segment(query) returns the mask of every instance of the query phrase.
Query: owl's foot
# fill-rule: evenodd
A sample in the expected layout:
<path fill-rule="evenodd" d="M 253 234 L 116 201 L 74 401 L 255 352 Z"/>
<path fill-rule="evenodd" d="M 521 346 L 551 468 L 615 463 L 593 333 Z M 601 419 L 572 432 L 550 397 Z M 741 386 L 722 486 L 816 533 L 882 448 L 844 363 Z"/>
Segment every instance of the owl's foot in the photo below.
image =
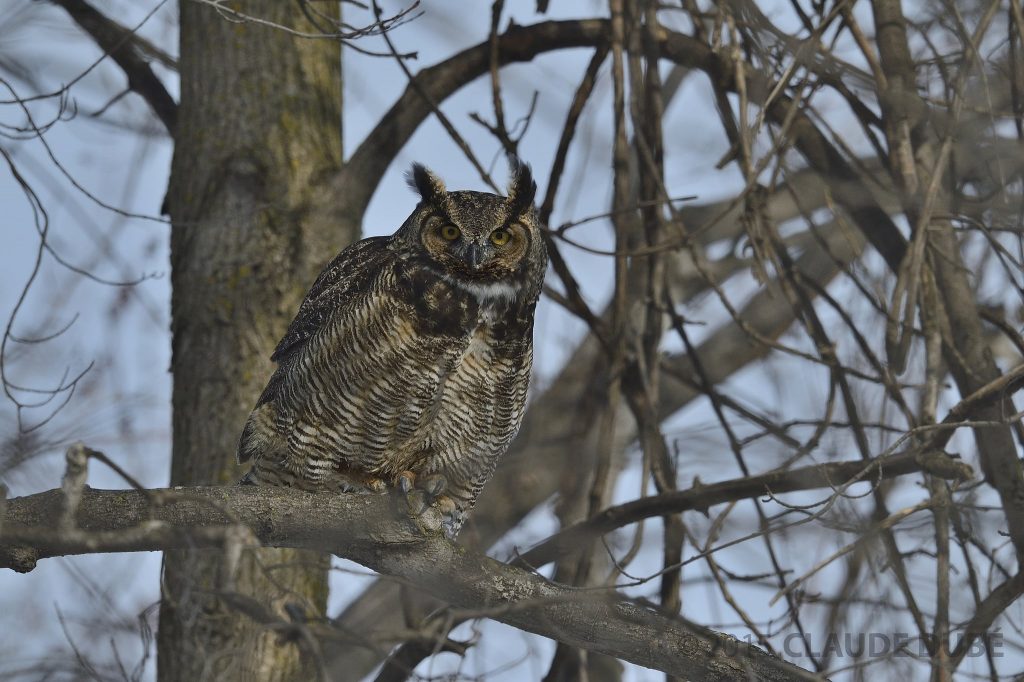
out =
<path fill-rule="evenodd" d="M 396 486 L 406 498 L 410 514 L 417 516 L 421 515 L 427 508 L 433 505 L 447 486 L 447 479 L 442 474 L 429 474 L 422 476 L 417 476 L 413 471 L 402 471 L 396 479 Z"/>
<path fill-rule="evenodd" d="M 441 474 L 436 473 L 419 476 L 410 471 L 404 471 L 396 478 L 396 487 L 405 497 L 408 514 L 415 518 L 422 518 L 430 509 L 441 515 L 441 526 L 448 537 L 454 537 L 453 529 L 457 529 L 461 515 L 457 510 L 455 503 L 449 496 L 443 494 L 447 487 L 447 479 Z"/>
<path fill-rule="evenodd" d="M 446 495 L 439 495 L 434 501 L 434 505 L 441 514 L 446 518 L 453 516 L 456 512 L 456 506 L 454 501 Z"/>
<path fill-rule="evenodd" d="M 366 478 L 365 485 L 367 490 L 372 493 L 380 493 L 385 491 L 387 487 L 385 483 L 382 479 L 374 477 Z"/>
<path fill-rule="evenodd" d="M 457 506 L 454 500 L 447 495 L 439 495 L 434 501 L 432 506 L 441 516 L 441 525 L 445 535 L 451 540 L 455 540 L 466 517 L 465 512 Z"/>

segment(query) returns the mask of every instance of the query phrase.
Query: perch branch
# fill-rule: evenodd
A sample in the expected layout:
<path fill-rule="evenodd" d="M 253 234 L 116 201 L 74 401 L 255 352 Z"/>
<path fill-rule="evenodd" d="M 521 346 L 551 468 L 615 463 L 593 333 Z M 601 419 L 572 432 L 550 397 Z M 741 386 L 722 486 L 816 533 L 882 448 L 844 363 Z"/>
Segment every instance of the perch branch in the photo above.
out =
<path fill-rule="evenodd" d="M 247 526 L 264 545 L 329 551 L 415 585 L 453 606 L 475 610 L 520 629 L 692 680 L 785 680 L 818 679 L 809 673 L 732 639 L 679 618 L 671 618 L 611 591 L 577 591 L 466 549 L 439 536 L 423 536 L 413 521 L 394 514 L 392 497 L 298 493 L 294 490 L 242 486 L 236 487 L 199 487 L 144 491 L 83 490 L 77 508 L 75 529 L 58 526 L 65 507 L 63 491 L 56 490 L 8 500 L 0 544 L 0 566 L 30 570 L 35 561 L 48 557 L 107 551 L 151 551 L 215 545 L 220 541 L 220 530 L 238 523 Z"/>

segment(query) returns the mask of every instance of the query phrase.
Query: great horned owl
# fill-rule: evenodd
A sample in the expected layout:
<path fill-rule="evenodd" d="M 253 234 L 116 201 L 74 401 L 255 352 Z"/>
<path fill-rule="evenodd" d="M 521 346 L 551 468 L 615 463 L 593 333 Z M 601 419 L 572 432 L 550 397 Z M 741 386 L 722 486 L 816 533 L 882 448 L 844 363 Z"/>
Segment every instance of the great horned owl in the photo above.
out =
<path fill-rule="evenodd" d="M 532 342 L 534 315 L 548 258 L 533 202 L 536 187 L 528 166 L 514 160 L 507 197 L 475 191 L 447 191 L 440 178 L 416 163 L 407 178 L 422 200 L 393 236 L 362 239 L 342 251 L 317 278 L 271 358 L 279 364 L 243 428 L 238 448 L 238 462 L 254 462 L 243 482 L 296 487 L 307 490 L 378 491 L 393 485 L 404 491 L 415 514 L 432 504 L 442 512 L 447 533 L 454 536 L 522 422 L 533 353 Z"/>

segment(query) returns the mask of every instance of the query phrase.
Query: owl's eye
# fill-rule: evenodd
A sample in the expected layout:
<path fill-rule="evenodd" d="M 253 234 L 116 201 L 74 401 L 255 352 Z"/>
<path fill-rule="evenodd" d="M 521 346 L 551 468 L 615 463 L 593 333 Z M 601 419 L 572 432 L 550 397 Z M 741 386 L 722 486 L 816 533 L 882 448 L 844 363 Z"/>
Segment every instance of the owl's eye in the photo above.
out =
<path fill-rule="evenodd" d="M 461 232 L 457 226 L 450 224 L 445 224 L 440 228 L 439 232 L 443 239 L 449 241 L 453 241 L 459 238 Z"/>
<path fill-rule="evenodd" d="M 511 239 L 511 231 L 501 228 L 494 231 L 490 234 L 490 239 L 493 244 L 497 246 L 505 246 Z"/>

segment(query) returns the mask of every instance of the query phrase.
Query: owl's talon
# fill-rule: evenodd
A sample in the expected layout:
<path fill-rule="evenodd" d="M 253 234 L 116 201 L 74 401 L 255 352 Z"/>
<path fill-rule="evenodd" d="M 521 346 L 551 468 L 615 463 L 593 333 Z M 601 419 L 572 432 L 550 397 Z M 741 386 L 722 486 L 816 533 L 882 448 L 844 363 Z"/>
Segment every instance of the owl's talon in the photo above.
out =
<path fill-rule="evenodd" d="M 464 520 L 464 514 L 458 507 L 452 498 L 447 495 L 440 495 L 434 499 L 431 505 L 431 509 L 435 510 L 441 521 L 441 529 L 446 537 L 451 540 L 455 540 Z"/>
<path fill-rule="evenodd" d="M 408 495 L 415 487 L 416 475 L 413 471 L 402 471 L 397 477 L 397 487 L 404 493 Z"/>

